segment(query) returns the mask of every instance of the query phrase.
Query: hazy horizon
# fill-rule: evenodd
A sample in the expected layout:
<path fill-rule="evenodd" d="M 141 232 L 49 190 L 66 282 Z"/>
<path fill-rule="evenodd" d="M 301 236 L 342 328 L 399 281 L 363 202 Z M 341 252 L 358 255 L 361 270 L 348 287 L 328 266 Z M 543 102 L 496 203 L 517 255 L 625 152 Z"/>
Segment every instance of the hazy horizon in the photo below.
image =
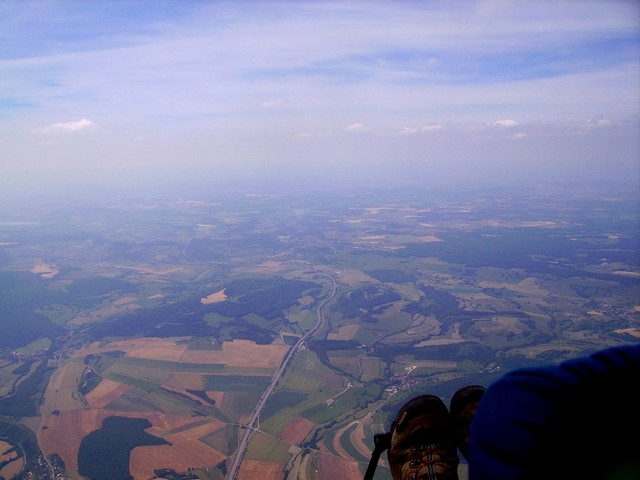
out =
<path fill-rule="evenodd" d="M 323 183 L 362 186 L 399 183 L 452 184 L 586 183 L 640 185 L 640 92 L 640 3 L 630 1 L 540 2 L 481 1 L 469 2 L 169 2 L 107 1 L 83 2 L 57 1 L 0 2 L 0 156 L 0 186 L 5 192 L 146 185 L 186 185 L 211 181 L 227 187 L 243 184 Z"/>

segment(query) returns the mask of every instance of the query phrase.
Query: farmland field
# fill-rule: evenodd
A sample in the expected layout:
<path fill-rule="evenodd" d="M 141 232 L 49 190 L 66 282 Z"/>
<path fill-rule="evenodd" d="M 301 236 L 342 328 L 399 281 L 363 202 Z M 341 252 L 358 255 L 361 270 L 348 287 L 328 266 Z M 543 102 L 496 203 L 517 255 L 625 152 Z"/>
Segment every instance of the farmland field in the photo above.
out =
<path fill-rule="evenodd" d="M 221 462 L 230 455 L 229 442 L 233 443 L 228 433 L 222 437 L 215 432 L 226 432 L 225 422 L 237 421 L 251 411 L 269 381 L 269 376 L 221 374 L 225 367 L 242 369 L 263 357 L 262 370 L 273 373 L 283 347 L 279 345 L 260 345 L 244 340 L 232 342 L 229 348 L 188 350 L 183 337 L 166 339 L 147 338 L 98 344 L 79 350 L 57 370 L 45 395 L 43 426 L 38 438 L 44 455 L 55 453 L 61 456 L 70 473 L 77 469 L 77 459 L 80 440 L 97 429 L 106 417 L 117 415 L 133 418 L 147 418 L 151 423 L 150 432 L 170 443 L 166 445 L 139 447 L 132 451 L 131 471 L 135 478 L 152 475 L 154 468 L 171 468 L 179 471 L 191 468 L 206 468 Z M 77 390 L 84 372 L 89 369 L 86 358 L 91 358 L 92 369 L 103 379 L 83 397 Z M 202 401 L 193 391 L 206 391 L 213 405 Z M 123 353 L 103 361 L 100 357 L 117 351 Z M 197 352 L 199 362 L 193 363 L 194 358 L 184 352 Z M 57 437 L 65 437 L 65 446 L 58 441 Z M 158 411 L 167 412 L 159 416 Z M 218 445 L 223 451 L 215 450 Z"/>
<path fill-rule="evenodd" d="M 549 187 L 547 193 L 483 189 L 464 191 L 452 197 L 445 191 L 394 191 L 326 196 L 303 195 L 210 197 L 203 191 L 196 205 L 170 195 L 162 202 L 140 198 L 138 209 L 112 199 L 108 207 L 52 204 L 42 212 L 24 208 L 19 214 L 34 221 L 5 228 L 0 239 L 1 326 L 11 332 L 16 318 L 25 320 L 22 332 L 3 337 L 0 364 L 0 410 L 4 419 L 37 432 L 38 449 L 49 459 L 62 459 L 66 478 L 81 480 L 78 457 L 82 442 L 112 416 L 149 421 L 144 432 L 166 443 L 134 447 L 129 454 L 129 472 L 136 480 L 150 478 L 158 468 L 191 473 L 204 480 L 222 480 L 236 457 L 242 436 L 272 381 L 275 385 L 252 426 L 237 478 L 284 478 L 288 472 L 301 480 L 362 478 L 375 433 L 383 431 L 399 406 L 410 396 L 429 390 L 447 399 L 466 382 L 486 384 L 510 368 L 560 361 L 601 347 L 640 342 L 639 219 L 632 196 L 558 192 Z M 75 211 L 79 220 L 91 210 L 93 224 L 70 221 L 66 211 Z M 379 476 L 389 475 L 387 467 L 381 462 Z"/>

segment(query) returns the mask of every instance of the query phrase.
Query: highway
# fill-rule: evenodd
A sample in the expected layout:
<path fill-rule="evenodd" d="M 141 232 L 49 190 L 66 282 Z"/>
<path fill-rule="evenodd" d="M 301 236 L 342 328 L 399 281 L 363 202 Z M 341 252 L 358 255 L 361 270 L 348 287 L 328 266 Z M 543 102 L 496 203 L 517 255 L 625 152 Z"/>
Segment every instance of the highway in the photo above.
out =
<path fill-rule="evenodd" d="M 244 427 L 244 431 L 230 468 L 227 474 L 226 478 L 230 480 L 236 480 L 239 469 L 251 435 L 257 427 L 260 415 L 268 399 L 275 389 L 278 383 L 284 374 L 291 360 L 300 349 L 304 343 L 316 333 L 322 325 L 324 320 L 323 313 L 324 308 L 335 295 L 337 290 L 337 285 L 334 279 L 328 275 L 322 274 L 328 278 L 331 282 L 331 288 L 328 295 L 317 307 L 316 312 L 317 320 L 313 328 L 306 332 L 286 354 L 278 369 L 269 385 L 261 397 L 255 409 L 252 414 L 250 421 Z"/>

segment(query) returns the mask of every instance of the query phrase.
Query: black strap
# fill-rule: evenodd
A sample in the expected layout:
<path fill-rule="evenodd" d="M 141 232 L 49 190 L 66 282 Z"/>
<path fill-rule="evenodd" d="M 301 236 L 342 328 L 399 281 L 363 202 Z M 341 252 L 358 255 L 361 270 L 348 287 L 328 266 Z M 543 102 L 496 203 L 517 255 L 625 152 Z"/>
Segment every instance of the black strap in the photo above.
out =
<path fill-rule="evenodd" d="M 390 445 L 391 435 L 390 433 L 385 433 L 381 434 L 374 434 L 374 449 L 363 480 L 372 480 L 376 469 L 379 458 L 384 451 L 388 449 Z"/>

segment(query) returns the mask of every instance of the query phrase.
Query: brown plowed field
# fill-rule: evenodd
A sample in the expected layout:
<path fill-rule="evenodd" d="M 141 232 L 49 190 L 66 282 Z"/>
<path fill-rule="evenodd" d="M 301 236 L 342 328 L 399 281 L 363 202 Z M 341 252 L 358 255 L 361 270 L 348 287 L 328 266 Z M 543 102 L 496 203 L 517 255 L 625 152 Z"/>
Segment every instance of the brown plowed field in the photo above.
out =
<path fill-rule="evenodd" d="M 354 461 L 348 461 L 327 453 L 319 453 L 319 478 L 323 480 L 362 480 L 363 474 L 358 463 Z"/>
<path fill-rule="evenodd" d="M 126 354 L 134 357 L 170 361 L 179 361 L 186 350 L 187 344 L 174 344 L 183 338 L 138 338 L 134 339 L 111 342 L 106 345 L 102 345 L 97 341 L 85 349 L 75 352 L 74 355 L 84 355 L 102 353 L 110 351 L 124 351 Z"/>
<path fill-rule="evenodd" d="M 85 398 L 92 409 L 100 409 L 104 407 L 127 392 L 130 388 L 130 386 L 106 379 L 103 379 L 98 385 L 98 386 L 88 393 Z"/>
<path fill-rule="evenodd" d="M 179 389 L 183 389 L 202 390 L 204 386 L 201 374 L 193 373 L 184 373 L 172 372 L 169 376 L 167 380 L 167 385 L 173 388 Z"/>
<path fill-rule="evenodd" d="M 208 419 L 207 423 L 195 422 L 193 417 L 163 414 L 159 412 L 147 413 L 137 413 L 100 410 L 77 410 L 47 417 L 42 423 L 48 427 L 38 431 L 38 442 L 44 454 L 58 453 L 64 460 L 68 470 L 76 471 L 78 467 L 77 462 L 78 451 L 82 438 L 102 426 L 102 421 L 109 416 L 124 416 L 134 418 L 147 418 L 153 426 L 147 430 L 150 434 L 166 439 L 171 445 L 137 447 L 132 452 L 130 464 L 132 474 L 136 478 L 151 478 L 154 468 L 174 468 L 178 471 L 184 471 L 191 467 L 202 468 L 217 464 L 226 458 L 226 456 L 201 442 L 198 439 L 224 427 L 223 423 L 214 419 Z M 188 424 L 193 424 L 193 428 L 188 428 Z M 180 433 L 170 433 L 176 430 Z"/>
<path fill-rule="evenodd" d="M 179 471 L 185 471 L 191 468 L 203 468 L 218 464 L 227 457 L 200 441 L 193 439 L 183 439 L 181 435 L 172 435 L 167 440 L 172 442 L 172 445 L 147 446 L 137 447 L 131 452 L 130 465 L 130 473 L 136 479 L 146 479 L 154 477 L 153 469 L 162 468 L 169 468 Z"/>
<path fill-rule="evenodd" d="M 332 371 L 317 372 L 320 373 L 320 377 L 324 379 L 325 387 L 328 389 L 335 389 L 344 387 L 344 379 L 339 375 Z"/>
<path fill-rule="evenodd" d="M 231 342 L 224 342 L 221 350 L 187 350 L 187 344 L 175 343 L 184 339 L 178 338 L 163 339 L 159 338 L 137 338 L 102 344 L 96 342 L 89 346 L 74 353 L 74 356 L 82 356 L 113 351 L 123 351 L 128 356 L 140 358 L 170 361 L 179 361 L 185 363 L 198 363 L 225 364 L 231 366 L 246 367 L 277 368 L 288 349 L 284 344 L 258 345 L 254 342 L 249 340 L 235 340 Z"/>
<path fill-rule="evenodd" d="M 283 477 L 283 470 L 285 465 L 280 463 L 254 460 L 243 460 L 237 476 L 238 480 L 254 480 L 258 479 L 263 480 L 281 480 Z M 338 476 L 333 478 L 342 480 L 340 476 Z"/>
<path fill-rule="evenodd" d="M 44 454 L 58 453 L 64 461 L 68 469 L 77 470 L 77 458 L 80 441 L 91 432 L 101 427 L 103 419 L 109 416 L 119 414 L 114 412 L 99 410 L 76 410 L 72 411 L 62 412 L 57 416 L 53 415 L 45 417 L 42 423 L 43 427 L 38 432 L 38 442 L 41 449 Z"/>
<path fill-rule="evenodd" d="M 281 439 L 287 442 L 297 445 L 301 443 L 315 426 L 315 422 L 299 417 L 289 424 L 278 436 Z"/>
<path fill-rule="evenodd" d="M 221 350 L 189 350 L 185 351 L 181 359 L 182 362 L 191 363 L 223 363 L 232 366 L 246 367 L 277 368 L 280 364 L 288 348 L 287 346 L 277 344 L 267 345 L 258 345 L 254 342 L 249 340 L 239 340 L 237 339 L 231 342 L 224 342 Z"/>

